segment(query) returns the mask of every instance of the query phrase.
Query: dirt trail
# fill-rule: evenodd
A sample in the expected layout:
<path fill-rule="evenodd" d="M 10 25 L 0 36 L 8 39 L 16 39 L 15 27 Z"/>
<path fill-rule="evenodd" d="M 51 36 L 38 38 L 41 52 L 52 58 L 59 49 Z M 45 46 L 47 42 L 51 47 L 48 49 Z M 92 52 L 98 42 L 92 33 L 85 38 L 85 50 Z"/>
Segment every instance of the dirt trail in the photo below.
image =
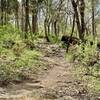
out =
<path fill-rule="evenodd" d="M 16 85 L 13 84 L 7 88 L 0 88 L 0 100 L 95 100 L 95 99 L 89 96 L 87 92 L 83 86 L 80 81 L 76 80 L 72 72 L 72 68 L 71 64 L 67 63 L 66 59 L 65 58 L 65 50 L 64 50 L 60 48 L 56 45 L 46 44 L 42 44 L 37 48 L 44 52 L 45 56 L 40 59 L 44 62 L 47 63 L 50 68 L 49 69 L 45 69 L 46 71 L 38 75 L 37 75 L 36 79 L 26 82 Z"/>

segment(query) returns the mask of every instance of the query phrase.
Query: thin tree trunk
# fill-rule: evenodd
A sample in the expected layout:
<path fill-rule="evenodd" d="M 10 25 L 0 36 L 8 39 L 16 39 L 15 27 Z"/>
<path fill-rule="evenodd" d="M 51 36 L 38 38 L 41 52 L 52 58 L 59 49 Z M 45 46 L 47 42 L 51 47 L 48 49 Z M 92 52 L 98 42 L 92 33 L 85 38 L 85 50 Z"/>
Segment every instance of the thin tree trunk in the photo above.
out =
<path fill-rule="evenodd" d="M 50 42 L 48 35 L 47 22 L 47 18 L 45 18 L 44 23 L 44 24 L 45 35 L 47 42 Z"/>
<path fill-rule="evenodd" d="M 92 33 L 94 37 L 95 35 L 95 25 L 94 12 L 94 0 L 92 0 Z"/>
<path fill-rule="evenodd" d="M 80 23 L 79 16 L 77 8 L 77 3 L 73 0 L 71 0 L 72 4 L 75 14 L 77 27 L 80 39 L 82 39 L 81 32 L 81 27 Z"/>
<path fill-rule="evenodd" d="M 32 32 L 35 33 L 37 32 L 37 14 L 34 14 L 33 12 L 32 19 Z"/>
<path fill-rule="evenodd" d="M 57 20 L 55 20 L 54 23 L 54 32 L 57 38 L 58 35 L 57 32 Z"/>
<path fill-rule="evenodd" d="M 70 45 L 70 42 L 74 32 L 75 24 L 75 13 L 73 16 L 73 23 L 72 30 L 69 41 L 67 47 L 66 51 L 67 53 Z"/>
<path fill-rule="evenodd" d="M 3 15 L 4 11 L 4 7 L 3 9 L 4 3 L 4 2 L 5 1 L 1 0 L 1 24 L 3 27 L 4 21 L 3 22 L 4 18 L 4 13 Z"/>
<path fill-rule="evenodd" d="M 71 1 L 75 15 L 76 19 L 77 29 L 79 34 L 79 38 L 83 41 L 84 41 L 84 36 L 85 28 L 84 15 L 85 5 L 84 0 L 77 0 L 77 2 L 74 1 L 76 0 L 71 0 Z M 80 12 L 79 14 L 78 9 L 78 7 Z M 79 4 L 79 8 L 78 6 Z M 80 18 L 79 16 L 80 14 Z M 78 5 L 77 6 L 77 4 L 78 4 Z"/>
<path fill-rule="evenodd" d="M 5 26 L 7 23 L 7 0 L 5 0 L 5 13 L 4 17 L 6 18 L 4 18 L 5 22 Z"/>
<path fill-rule="evenodd" d="M 19 17 L 18 12 L 18 8 L 16 8 L 15 16 L 16 22 L 16 26 L 19 30 Z"/>
<path fill-rule="evenodd" d="M 26 0 L 25 5 L 25 39 L 29 37 L 27 37 L 28 35 L 27 36 L 28 31 L 28 26 L 29 14 L 29 0 Z"/>
<path fill-rule="evenodd" d="M 21 11 L 22 15 L 21 13 L 21 29 L 23 33 L 24 30 L 24 1 L 22 0 Z"/>
<path fill-rule="evenodd" d="M 84 39 L 85 27 L 84 14 L 85 9 L 85 5 L 84 0 L 80 0 L 80 9 L 81 21 L 81 35 L 82 39 Z"/>
<path fill-rule="evenodd" d="M 38 26 L 37 25 L 37 4 L 36 0 L 34 0 L 33 3 L 32 18 L 32 31 L 33 33 L 37 33 Z"/>

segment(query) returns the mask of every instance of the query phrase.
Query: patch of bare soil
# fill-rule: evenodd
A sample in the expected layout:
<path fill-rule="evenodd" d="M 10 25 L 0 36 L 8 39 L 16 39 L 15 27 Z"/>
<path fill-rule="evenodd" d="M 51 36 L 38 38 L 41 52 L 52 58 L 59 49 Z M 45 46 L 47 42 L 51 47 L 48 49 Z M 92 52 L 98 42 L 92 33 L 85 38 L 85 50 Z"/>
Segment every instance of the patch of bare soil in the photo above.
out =
<path fill-rule="evenodd" d="M 37 74 L 39 75 L 34 75 L 32 79 L 28 81 L 24 81 L 23 83 L 17 84 L 12 84 L 5 88 L 0 88 L 0 100 L 100 100 L 98 99 L 97 99 L 92 95 L 88 93 L 87 88 L 83 86 L 82 82 L 81 82 L 76 79 L 75 80 L 75 76 L 72 72 L 72 64 L 68 63 L 67 62 L 65 58 L 65 50 L 61 48 L 57 45 L 54 45 L 46 43 L 39 43 L 39 45 L 37 45 L 37 49 L 42 51 L 45 55 L 40 60 L 45 63 L 48 67 L 46 68 L 44 72 Z"/>

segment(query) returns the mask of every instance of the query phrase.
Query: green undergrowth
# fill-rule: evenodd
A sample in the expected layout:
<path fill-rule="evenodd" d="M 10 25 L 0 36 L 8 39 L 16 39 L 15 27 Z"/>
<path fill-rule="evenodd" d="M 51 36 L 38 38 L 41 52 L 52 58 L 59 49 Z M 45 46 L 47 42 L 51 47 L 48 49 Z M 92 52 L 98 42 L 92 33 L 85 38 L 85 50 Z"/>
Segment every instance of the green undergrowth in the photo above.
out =
<path fill-rule="evenodd" d="M 50 33 L 48 37 L 51 43 L 55 43 L 59 44 L 61 41 L 60 36 L 59 38 L 59 34 L 58 36 L 54 35 L 54 33 L 51 34 Z"/>
<path fill-rule="evenodd" d="M 96 73 L 94 74 L 86 74 L 87 69 L 83 66 L 78 66 L 73 69 L 73 73 L 74 73 L 76 78 L 82 82 L 83 82 L 84 85 L 88 87 L 88 92 L 92 93 L 90 92 L 99 93 L 100 93 L 100 76 L 96 74 L 99 73 L 100 75 L 100 70 L 99 72 L 95 72 L 97 71 L 92 69 L 91 73 Z"/>
<path fill-rule="evenodd" d="M 0 27 L 0 85 L 8 84 L 8 83 L 13 81 L 16 80 L 20 80 L 24 78 L 28 78 L 30 73 L 33 74 L 38 72 L 41 68 L 41 66 L 42 62 L 40 61 L 39 60 L 40 57 L 42 57 L 42 53 L 41 52 L 36 50 L 34 44 L 35 43 L 31 40 L 27 39 L 28 40 L 23 40 L 20 36 L 20 31 L 17 30 L 10 26 L 3 26 L 5 27 Z"/>
<path fill-rule="evenodd" d="M 80 80 L 86 82 L 83 84 L 87 84 L 87 87 L 88 85 L 90 91 L 95 91 L 99 93 L 100 93 L 100 50 L 97 46 L 98 41 L 99 43 L 98 39 L 93 40 L 95 39 L 91 38 L 90 36 L 88 39 L 89 40 L 84 43 L 78 44 L 80 45 L 71 46 L 70 45 L 69 50 L 67 54 L 66 55 L 67 62 L 68 60 L 70 63 L 74 63 L 73 66 L 74 64 L 74 69 L 73 73 L 75 73 L 76 77 Z M 93 44 L 91 46 L 91 42 L 92 40 Z"/>

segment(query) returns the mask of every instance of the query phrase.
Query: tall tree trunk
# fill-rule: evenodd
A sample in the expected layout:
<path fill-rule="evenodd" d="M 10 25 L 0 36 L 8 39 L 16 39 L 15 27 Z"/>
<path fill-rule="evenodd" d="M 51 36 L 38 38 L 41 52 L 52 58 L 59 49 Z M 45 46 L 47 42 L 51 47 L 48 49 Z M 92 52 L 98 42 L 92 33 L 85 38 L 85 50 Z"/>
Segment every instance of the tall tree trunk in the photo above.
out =
<path fill-rule="evenodd" d="M 17 5 L 15 13 L 16 24 L 16 27 L 19 28 L 19 16 L 18 12 L 19 10 Z"/>
<path fill-rule="evenodd" d="M 37 23 L 37 6 L 38 8 L 36 0 L 34 0 L 33 3 L 32 18 L 32 31 L 33 33 L 37 33 L 38 28 Z"/>
<path fill-rule="evenodd" d="M 47 25 L 48 27 L 47 23 L 47 21 L 48 23 L 47 18 L 45 18 L 44 23 L 45 36 L 48 43 L 49 42 L 50 42 L 48 35 L 48 28 Z"/>
<path fill-rule="evenodd" d="M 29 17 L 29 0 L 26 0 L 25 5 L 25 38 L 27 38 L 28 34 L 27 35 L 28 31 L 28 27 Z"/>
<path fill-rule="evenodd" d="M 71 0 L 71 1 L 75 15 L 76 19 L 77 29 L 79 34 L 79 38 L 83 41 L 84 39 L 85 25 L 84 19 L 84 15 L 85 5 L 84 0 L 77 0 L 75 3 L 75 0 Z M 78 9 L 78 7 L 80 12 L 79 14 Z M 78 6 L 79 4 L 79 8 Z M 79 16 L 80 14 L 80 18 Z M 78 5 L 77 6 L 77 4 L 78 4 Z"/>
<path fill-rule="evenodd" d="M 5 1 L 1 0 L 1 24 L 3 27 L 4 21 L 3 22 L 4 19 L 4 13 L 3 15 L 4 11 L 4 2 Z"/>
<path fill-rule="evenodd" d="M 10 1 L 8 0 L 6 0 L 6 24 L 8 24 L 8 19 L 9 9 L 9 5 Z"/>
<path fill-rule="evenodd" d="M 77 6 L 77 3 L 73 0 L 71 0 L 71 2 L 73 7 L 74 13 L 75 11 L 76 22 L 79 35 L 80 39 L 82 39 L 81 32 L 81 27 L 79 17 Z"/>
<path fill-rule="evenodd" d="M 5 0 L 5 16 L 4 14 L 5 19 L 4 17 L 5 22 L 4 22 L 6 26 L 7 22 L 7 0 Z"/>
<path fill-rule="evenodd" d="M 55 20 L 54 23 L 54 32 L 57 38 L 58 35 L 57 32 L 57 20 Z"/>
<path fill-rule="evenodd" d="M 70 47 L 70 42 L 72 38 L 74 32 L 75 24 L 75 13 L 73 16 L 73 23 L 72 30 L 69 41 L 67 47 L 66 51 L 68 54 L 69 45 Z"/>
<path fill-rule="evenodd" d="M 24 1 L 22 0 L 21 5 L 21 29 L 23 33 L 24 30 Z"/>
<path fill-rule="evenodd" d="M 81 38 L 84 39 L 85 27 L 85 23 L 84 19 L 85 15 L 84 17 L 85 5 L 84 0 L 80 0 L 80 10 L 79 8 L 80 12 L 81 22 Z"/>
<path fill-rule="evenodd" d="M 32 31 L 33 33 L 37 33 L 37 15 L 38 14 L 34 13 L 32 15 Z"/>
<path fill-rule="evenodd" d="M 92 0 L 92 33 L 94 37 L 95 35 L 95 22 L 94 15 L 95 17 L 94 12 L 94 7 L 95 3 L 94 5 L 94 0 Z"/>
<path fill-rule="evenodd" d="M 73 16 L 73 25 L 72 27 L 71 38 L 74 32 L 75 24 L 75 13 Z"/>

